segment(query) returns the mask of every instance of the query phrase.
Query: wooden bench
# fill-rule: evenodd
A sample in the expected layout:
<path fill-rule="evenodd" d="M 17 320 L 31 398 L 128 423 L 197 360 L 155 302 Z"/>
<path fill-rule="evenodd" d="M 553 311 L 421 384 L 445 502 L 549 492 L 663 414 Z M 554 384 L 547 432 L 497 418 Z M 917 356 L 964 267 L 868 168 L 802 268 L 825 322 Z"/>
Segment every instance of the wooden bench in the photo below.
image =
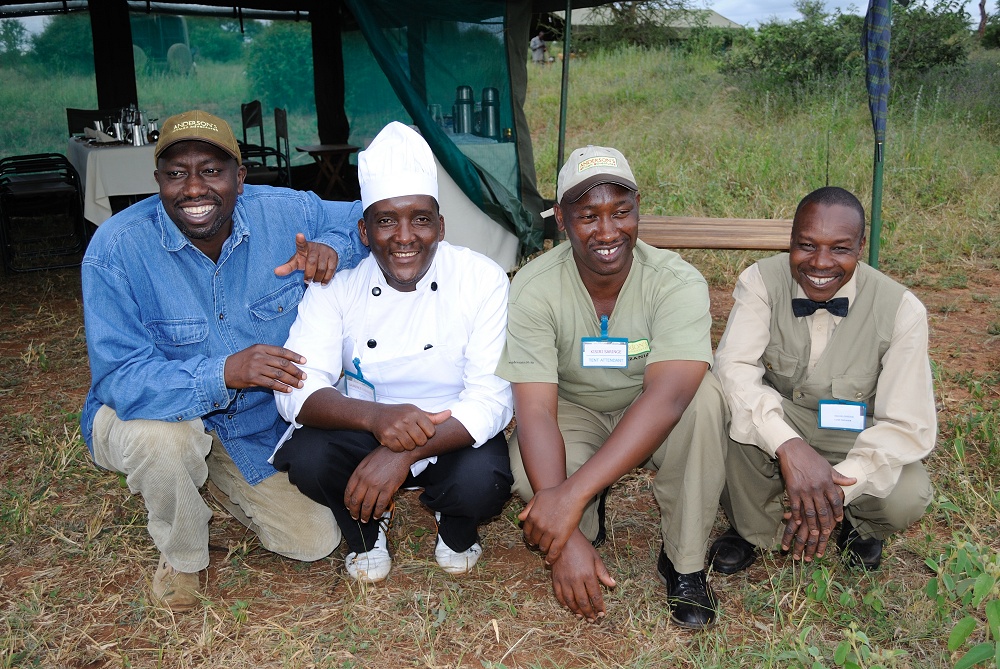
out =
<path fill-rule="evenodd" d="M 719 249 L 788 251 L 792 221 L 788 219 L 739 219 L 640 215 L 639 238 L 654 247 L 672 249 Z"/>

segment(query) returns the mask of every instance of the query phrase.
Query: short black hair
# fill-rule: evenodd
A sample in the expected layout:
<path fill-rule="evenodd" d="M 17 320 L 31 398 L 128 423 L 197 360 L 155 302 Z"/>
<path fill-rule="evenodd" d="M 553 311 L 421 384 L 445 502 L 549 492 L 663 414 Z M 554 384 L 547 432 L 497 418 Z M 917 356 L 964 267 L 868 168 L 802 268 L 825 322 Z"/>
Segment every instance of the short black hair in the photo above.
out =
<path fill-rule="evenodd" d="M 793 228 L 798 219 L 799 213 L 804 206 L 810 203 L 826 206 L 842 206 L 853 209 L 857 212 L 860 222 L 860 239 L 865 238 L 866 213 L 863 205 L 855 195 L 844 188 L 833 186 L 826 186 L 815 190 L 808 194 L 801 200 L 796 209 L 793 221 Z"/>

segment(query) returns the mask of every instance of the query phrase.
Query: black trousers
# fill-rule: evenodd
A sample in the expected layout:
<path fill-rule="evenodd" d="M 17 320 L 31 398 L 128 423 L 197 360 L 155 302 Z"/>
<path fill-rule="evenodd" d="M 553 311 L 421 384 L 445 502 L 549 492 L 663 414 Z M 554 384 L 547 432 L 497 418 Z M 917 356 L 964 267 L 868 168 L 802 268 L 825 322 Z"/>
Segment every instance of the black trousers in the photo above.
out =
<path fill-rule="evenodd" d="M 419 500 L 432 510 L 440 513 L 439 532 L 442 539 L 454 551 L 463 552 L 479 540 L 477 529 L 479 524 L 499 514 L 510 496 L 513 480 L 506 441 L 502 431 L 478 448 L 467 447 L 438 456 L 437 463 L 429 465 L 419 476 L 408 475 L 402 487 L 424 488 Z M 351 551 L 359 553 L 367 552 L 378 539 L 378 518 L 365 523 L 352 519 L 344 502 L 345 490 L 355 469 L 368 454 L 380 446 L 373 434 L 355 430 L 326 430 L 304 427 L 297 430 L 274 456 L 274 467 L 288 473 L 289 480 L 310 498 L 331 508 Z"/>

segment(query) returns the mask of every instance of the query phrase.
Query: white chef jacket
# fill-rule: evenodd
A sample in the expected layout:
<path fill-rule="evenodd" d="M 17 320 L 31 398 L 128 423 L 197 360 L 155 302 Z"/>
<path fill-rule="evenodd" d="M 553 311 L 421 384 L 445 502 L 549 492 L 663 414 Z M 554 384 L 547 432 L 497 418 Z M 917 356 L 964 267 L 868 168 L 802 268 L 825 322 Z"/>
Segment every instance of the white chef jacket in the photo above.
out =
<path fill-rule="evenodd" d="M 346 394 L 342 371 L 358 374 L 354 360 L 358 360 L 362 377 L 374 386 L 377 403 L 412 404 L 429 413 L 449 409 L 474 439 L 476 448 L 503 430 L 514 414 L 510 384 L 493 374 L 505 344 L 509 278 L 495 262 L 472 250 L 440 242 L 431 266 L 412 292 L 401 292 L 390 287 L 372 255 L 354 269 L 338 272 L 327 286 L 314 282 L 306 291 L 285 347 L 307 358 L 301 368 L 308 374 L 302 387 L 287 393 L 275 393 L 279 413 L 292 424 L 278 447 L 300 426 L 297 416 L 309 395 L 323 388 L 334 387 Z M 415 476 L 437 460 L 435 456 L 415 462 L 410 471 Z"/>

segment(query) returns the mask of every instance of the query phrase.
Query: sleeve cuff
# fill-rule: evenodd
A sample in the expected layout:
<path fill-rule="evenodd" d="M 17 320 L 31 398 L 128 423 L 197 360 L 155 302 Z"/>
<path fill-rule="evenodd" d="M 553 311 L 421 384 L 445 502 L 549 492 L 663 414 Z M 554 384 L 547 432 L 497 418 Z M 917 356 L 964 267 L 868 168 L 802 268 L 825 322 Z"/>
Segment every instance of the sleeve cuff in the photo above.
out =
<path fill-rule="evenodd" d="M 857 482 L 850 486 L 842 486 L 845 497 L 845 506 L 850 503 L 862 494 L 867 483 L 868 478 L 863 468 L 861 463 L 856 460 L 848 458 L 834 466 L 834 469 L 843 476 L 848 477 L 855 478 Z"/>
<path fill-rule="evenodd" d="M 225 366 L 228 356 L 216 359 L 208 359 L 205 363 L 204 371 L 209 371 L 213 373 L 198 376 L 205 379 L 202 389 L 207 403 L 207 410 L 203 414 L 228 407 L 231 402 L 235 399 L 237 390 L 226 387 L 225 378 Z"/>
<path fill-rule="evenodd" d="M 495 416 L 485 416 L 483 411 L 460 401 L 456 406 L 450 407 L 453 416 L 469 433 L 474 440 L 473 447 L 478 448 L 502 430 L 503 426 L 494 430 Z"/>
<path fill-rule="evenodd" d="M 776 451 L 782 444 L 791 439 L 800 438 L 800 435 L 781 418 L 771 418 L 756 429 L 760 439 L 758 446 L 773 458 L 776 458 Z"/>

